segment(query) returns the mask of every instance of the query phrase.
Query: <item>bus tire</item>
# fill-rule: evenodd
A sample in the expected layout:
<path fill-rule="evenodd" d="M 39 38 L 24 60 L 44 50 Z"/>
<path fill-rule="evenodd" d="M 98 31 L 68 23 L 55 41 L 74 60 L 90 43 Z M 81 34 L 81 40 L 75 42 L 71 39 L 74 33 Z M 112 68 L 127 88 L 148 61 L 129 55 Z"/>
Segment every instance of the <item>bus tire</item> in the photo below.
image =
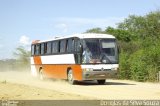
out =
<path fill-rule="evenodd" d="M 97 80 L 98 84 L 100 85 L 104 85 L 105 84 L 105 80 Z"/>
<path fill-rule="evenodd" d="M 73 72 L 70 68 L 67 74 L 67 79 L 70 84 L 74 85 L 76 82 L 73 77 Z"/>
<path fill-rule="evenodd" d="M 46 78 L 44 74 L 43 69 L 40 69 L 39 74 L 39 79 L 41 80 L 45 80 Z"/>

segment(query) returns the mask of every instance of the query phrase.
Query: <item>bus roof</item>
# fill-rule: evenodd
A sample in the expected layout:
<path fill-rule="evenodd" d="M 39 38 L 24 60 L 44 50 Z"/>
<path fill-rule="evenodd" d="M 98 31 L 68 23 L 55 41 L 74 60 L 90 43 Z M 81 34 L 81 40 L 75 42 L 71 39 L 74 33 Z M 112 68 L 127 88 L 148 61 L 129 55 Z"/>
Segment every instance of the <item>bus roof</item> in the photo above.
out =
<path fill-rule="evenodd" d="M 75 34 L 70 36 L 81 38 L 79 39 L 90 38 L 116 38 L 112 35 L 107 34 L 103 34 L 91 33 L 86 33 L 82 34 Z"/>
<path fill-rule="evenodd" d="M 110 38 L 115 39 L 115 37 L 113 35 L 105 34 L 89 33 L 85 33 L 81 34 L 75 34 L 64 37 L 56 37 L 53 39 L 45 40 L 41 41 L 39 40 L 35 40 L 31 43 L 33 44 L 45 42 L 56 40 L 59 40 L 69 38 L 76 37 L 81 39 L 92 38 Z"/>

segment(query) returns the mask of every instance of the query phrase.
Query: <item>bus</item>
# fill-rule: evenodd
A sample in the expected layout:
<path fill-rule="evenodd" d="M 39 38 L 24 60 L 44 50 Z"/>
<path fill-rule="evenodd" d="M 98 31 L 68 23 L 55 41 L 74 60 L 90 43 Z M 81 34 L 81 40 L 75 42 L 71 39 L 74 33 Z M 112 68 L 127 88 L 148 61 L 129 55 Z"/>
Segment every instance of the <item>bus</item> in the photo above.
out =
<path fill-rule="evenodd" d="M 68 80 L 69 84 L 74 84 L 78 81 L 85 81 L 96 80 L 98 84 L 105 84 L 105 80 L 109 78 L 114 78 L 117 76 L 119 64 L 118 48 L 116 39 L 113 35 L 105 34 L 87 33 L 83 33 L 85 34 L 75 34 L 70 36 L 64 37 L 57 37 L 53 39 L 44 41 L 36 40 L 32 42 L 31 47 L 31 74 L 36 77 L 38 77 L 42 80 L 46 79 L 44 78 L 63 79 Z"/>

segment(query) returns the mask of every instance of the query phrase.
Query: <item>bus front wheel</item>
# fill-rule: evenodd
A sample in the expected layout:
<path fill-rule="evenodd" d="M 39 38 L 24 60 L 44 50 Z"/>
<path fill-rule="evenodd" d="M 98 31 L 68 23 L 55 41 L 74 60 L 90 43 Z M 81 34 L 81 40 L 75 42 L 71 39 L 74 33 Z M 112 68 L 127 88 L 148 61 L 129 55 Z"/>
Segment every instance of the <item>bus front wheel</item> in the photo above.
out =
<path fill-rule="evenodd" d="M 67 77 L 69 83 L 73 85 L 77 82 L 74 80 L 72 69 L 71 71 L 71 68 L 68 72 Z"/>
<path fill-rule="evenodd" d="M 97 80 L 98 84 L 103 85 L 105 84 L 105 80 Z"/>

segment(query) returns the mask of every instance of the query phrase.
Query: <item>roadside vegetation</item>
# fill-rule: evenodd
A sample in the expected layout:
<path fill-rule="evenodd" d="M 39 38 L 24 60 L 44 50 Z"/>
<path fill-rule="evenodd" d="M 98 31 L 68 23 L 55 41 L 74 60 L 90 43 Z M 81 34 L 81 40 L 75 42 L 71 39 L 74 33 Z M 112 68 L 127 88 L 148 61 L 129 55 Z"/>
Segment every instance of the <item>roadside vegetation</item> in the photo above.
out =
<path fill-rule="evenodd" d="M 0 71 L 25 71 L 30 70 L 30 51 L 26 50 L 27 49 L 23 46 L 18 46 L 13 53 L 14 57 L 15 57 L 14 59 L 10 59 L 0 60 Z"/>
<path fill-rule="evenodd" d="M 139 81 L 152 81 L 152 82 L 156 81 L 158 71 L 160 71 L 160 12 L 158 9 L 157 11 L 151 12 L 144 16 L 141 16 L 131 15 L 122 22 L 118 24 L 116 28 L 111 27 L 107 27 L 104 31 L 100 28 L 96 28 L 90 29 L 85 32 L 90 33 L 100 33 L 111 34 L 115 36 L 118 40 L 118 42 L 120 50 L 120 54 L 119 58 L 120 62 L 120 69 L 119 78 L 123 79 L 127 79 Z"/>

